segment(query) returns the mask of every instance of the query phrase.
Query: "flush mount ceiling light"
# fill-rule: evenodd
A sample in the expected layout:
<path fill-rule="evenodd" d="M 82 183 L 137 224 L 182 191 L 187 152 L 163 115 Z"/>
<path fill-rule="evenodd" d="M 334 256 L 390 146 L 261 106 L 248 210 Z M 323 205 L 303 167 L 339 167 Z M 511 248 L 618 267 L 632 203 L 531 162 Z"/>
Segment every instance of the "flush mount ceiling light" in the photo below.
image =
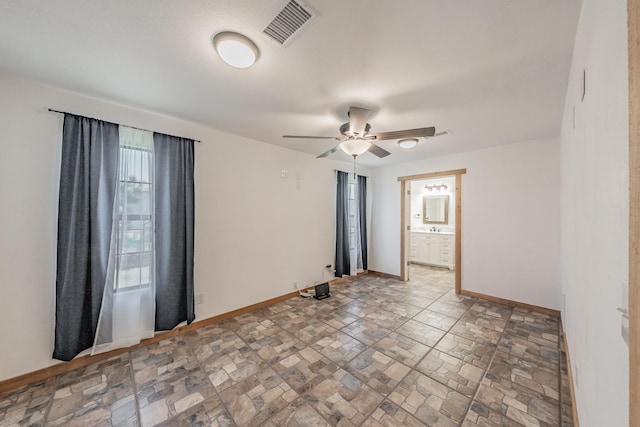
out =
<path fill-rule="evenodd" d="M 220 32 L 213 37 L 213 44 L 218 54 L 225 63 L 237 68 L 247 68 L 254 64 L 259 55 L 259 51 L 254 42 L 245 36 L 234 32 Z"/>
<path fill-rule="evenodd" d="M 402 139 L 397 142 L 400 147 L 405 149 L 409 149 L 414 147 L 418 144 L 418 139 L 416 138 L 406 138 Z"/>

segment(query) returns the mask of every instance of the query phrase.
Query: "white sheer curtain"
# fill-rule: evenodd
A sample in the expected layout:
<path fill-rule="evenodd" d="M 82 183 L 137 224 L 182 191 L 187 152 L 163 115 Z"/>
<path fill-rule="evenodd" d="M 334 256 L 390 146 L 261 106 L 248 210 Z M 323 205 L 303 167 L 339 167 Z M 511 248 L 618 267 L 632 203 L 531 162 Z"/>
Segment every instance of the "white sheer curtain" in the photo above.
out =
<path fill-rule="evenodd" d="M 155 282 L 154 278 L 155 264 L 154 201 L 153 181 L 154 173 L 153 150 L 153 133 L 123 126 L 119 126 L 120 147 L 118 169 L 119 184 L 114 207 L 113 223 L 107 277 L 104 288 L 103 299 L 92 354 L 104 352 L 133 345 L 143 339 L 153 337 L 155 326 Z"/>
<path fill-rule="evenodd" d="M 356 276 L 358 272 L 363 271 L 361 240 L 361 234 L 359 204 L 359 193 L 358 182 L 354 175 L 349 174 L 349 201 L 348 208 L 349 224 L 350 270 L 349 275 Z"/>

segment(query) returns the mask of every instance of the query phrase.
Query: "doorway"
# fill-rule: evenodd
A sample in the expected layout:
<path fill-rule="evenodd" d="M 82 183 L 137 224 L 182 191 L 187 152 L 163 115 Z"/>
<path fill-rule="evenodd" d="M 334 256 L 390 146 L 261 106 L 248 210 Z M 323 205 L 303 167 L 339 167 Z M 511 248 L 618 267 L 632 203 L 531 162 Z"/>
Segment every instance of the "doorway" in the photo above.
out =
<path fill-rule="evenodd" d="M 640 0 L 628 0 L 628 49 L 629 57 L 628 61 L 629 81 L 629 196 L 630 200 L 629 223 L 629 375 L 629 414 L 630 426 L 636 427 L 640 425 L 640 405 L 635 404 L 640 400 L 640 79 L 638 75 L 640 68 Z"/>
<path fill-rule="evenodd" d="M 400 177 L 397 177 L 401 184 L 401 260 L 400 279 L 404 281 L 409 280 L 412 248 L 411 247 L 411 224 L 418 225 L 421 221 L 427 233 L 430 227 L 437 229 L 433 237 L 437 237 L 439 249 L 441 239 L 448 240 L 453 244 L 452 260 L 454 265 L 455 279 L 455 294 L 461 294 L 461 242 L 462 224 L 461 220 L 462 206 L 462 175 L 466 173 L 466 169 L 453 170 Z M 455 207 L 451 213 L 453 224 L 449 221 L 443 222 L 444 217 L 440 218 L 429 218 L 435 221 L 427 221 L 424 217 L 427 213 L 428 205 L 423 204 L 422 209 L 412 211 L 411 183 L 418 181 L 437 179 L 451 178 L 455 186 L 454 199 L 449 203 Z M 440 202 L 437 197 L 429 198 L 425 193 L 422 203 L 433 204 L 434 208 Z M 440 183 L 439 191 L 432 192 L 432 195 L 447 193 Z M 449 232 L 450 240 L 442 233 L 443 228 Z M 419 195 L 414 195 L 414 200 L 417 200 Z M 444 216 L 444 206 L 440 210 Z M 438 183 L 430 184 L 437 187 Z M 415 246 L 414 253 L 418 250 Z M 427 193 L 431 192 L 427 187 Z M 439 228 L 440 233 L 436 233 Z M 436 189 L 432 187 L 431 191 Z M 416 218 L 419 213 L 420 217 Z"/>

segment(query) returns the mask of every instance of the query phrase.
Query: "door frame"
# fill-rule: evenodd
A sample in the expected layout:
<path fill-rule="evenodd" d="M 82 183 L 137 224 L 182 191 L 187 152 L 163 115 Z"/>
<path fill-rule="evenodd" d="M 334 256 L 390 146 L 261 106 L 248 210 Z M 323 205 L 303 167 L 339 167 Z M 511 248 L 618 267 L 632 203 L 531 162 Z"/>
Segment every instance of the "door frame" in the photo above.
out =
<path fill-rule="evenodd" d="M 404 281 L 408 280 L 408 248 L 409 244 L 408 233 L 408 217 L 410 213 L 407 209 L 407 193 L 409 189 L 407 188 L 411 181 L 443 177 L 455 176 L 455 182 L 456 211 L 455 220 L 455 293 L 460 294 L 462 290 L 461 262 L 462 258 L 461 242 L 462 228 L 462 175 L 467 173 L 466 169 L 451 170 L 398 177 L 397 179 L 401 184 L 401 223 L 400 280 Z"/>
<path fill-rule="evenodd" d="M 640 79 L 638 75 L 640 71 L 640 8 L 640 0 L 628 0 L 627 6 L 628 20 L 628 60 L 629 82 L 629 284 L 628 310 L 629 316 L 629 426 L 634 427 L 640 427 L 640 407 L 637 403 L 640 399 Z"/>

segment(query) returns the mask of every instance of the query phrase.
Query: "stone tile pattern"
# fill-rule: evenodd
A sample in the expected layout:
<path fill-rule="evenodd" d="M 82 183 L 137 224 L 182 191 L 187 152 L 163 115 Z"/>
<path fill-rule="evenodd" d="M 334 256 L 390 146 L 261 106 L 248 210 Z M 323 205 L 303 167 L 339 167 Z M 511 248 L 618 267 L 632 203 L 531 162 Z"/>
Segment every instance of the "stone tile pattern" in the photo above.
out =
<path fill-rule="evenodd" d="M 295 298 L 138 349 L 0 395 L 0 425 L 23 426 L 337 426 L 572 426 L 571 409 L 564 342 L 557 318 L 453 294 L 454 275 L 449 270 L 412 265 L 410 282 L 364 274 L 333 286 L 328 301 Z"/>

